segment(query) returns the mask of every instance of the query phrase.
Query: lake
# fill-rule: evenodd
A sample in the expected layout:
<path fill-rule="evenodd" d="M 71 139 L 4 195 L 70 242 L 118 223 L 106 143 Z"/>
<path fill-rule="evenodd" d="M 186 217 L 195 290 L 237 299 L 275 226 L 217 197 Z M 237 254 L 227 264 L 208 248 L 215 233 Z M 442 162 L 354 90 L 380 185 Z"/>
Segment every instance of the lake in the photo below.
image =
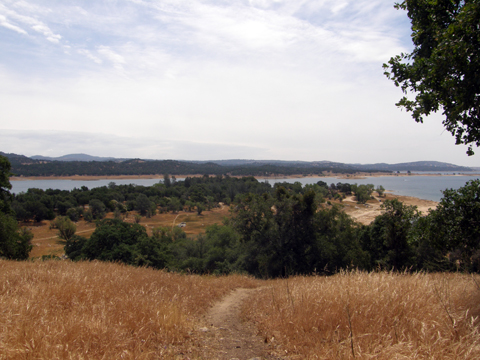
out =
<path fill-rule="evenodd" d="M 272 185 L 277 182 L 281 182 L 285 181 L 292 182 L 299 181 L 302 185 L 315 183 L 322 180 L 328 184 L 341 182 L 342 183 L 359 184 L 372 184 L 376 187 L 381 185 L 387 190 L 389 190 L 398 195 L 410 196 L 439 202 L 443 195 L 442 191 L 446 189 L 457 189 L 465 185 L 467 181 L 479 179 L 479 175 L 433 176 L 409 175 L 411 176 L 398 176 L 368 177 L 365 179 L 341 179 L 337 177 L 302 178 L 296 179 L 285 179 L 267 180 Z"/>
<path fill-rule="evenodd" d="M 319 181 L 324 181 L 328 184 L 341 182 L 355 184 L 373 184 L 375 187 L 381 185 L 387 190 L 391 190 L 395 194 L 415 197 L 428 200 L 438 201 L 443 197 L 442 190 L 451 188 L 457 189 L 465 185 L 466 181 L 478 179 L 479 175 L 432 176 L 411 175 L 407 176 L 368 177 L 365 179 L 341 179 L 337 177 L 322 177 L 300 178 L 275 179 L 261 180 L 259 181 L 268 181 L 272 186 L 277 182 L 288 182 L 293 183 L 299 181 L 302 185 L 315 183 Z M 132 184 L 146 186 L 151 186 L 164 180 L 163 179 L 126 179 L 78 180 L 31 180 L 11 181 L 12 187 L 11 192 L 17 194 L 21 192 L 25 192 L 30 188 L 70 190 L 84 186 L 88 187 L 89 189 L 108 185 L 110 182 L 114 182 L 118 185 L 125 185 Z M 177 180 L 183 180 L 183 178 L 177 178 Z"/>

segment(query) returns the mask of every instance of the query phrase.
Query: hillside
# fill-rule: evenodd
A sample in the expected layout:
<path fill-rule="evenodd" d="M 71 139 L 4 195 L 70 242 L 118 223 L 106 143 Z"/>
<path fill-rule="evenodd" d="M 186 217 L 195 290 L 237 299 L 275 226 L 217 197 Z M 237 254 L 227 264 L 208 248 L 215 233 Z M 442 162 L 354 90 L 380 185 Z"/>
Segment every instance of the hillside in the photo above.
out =
<path fill-rule="evenodd" d="M 38 155 L 32 156 L 31 159 L 37 160 L 60 161 L 112 161 L 119 162 L 127 160 L 128 159 L 122 159 L 110 157 L 103 157 L 93 156 L 86 154 L 81 153 L 79 154 L 70 154 L 58 157 L 49 157 Z"/>
<path fill-rule="evenodd" d="M 365 171 L 372 169 L 384 171 L 410 171 L 414 172 L 419 171 L 437 171 L 460 172 L 464 172 L 473 171 L 474 169 L 467 167 L 441 162 L 434 161 L 419 161 L 413 162 L 391 164 L 382 163 L 361 165 L 362 164 L 354 164 L 354 166 Z"/>
<path fill-rule="evenodd" d="M 71 154 L 56 158 L 37 156 L 31 158 L 21 155 L 0 153 L 10 159 L 12 166 L 12 172 L 18 176 L 72 176 L 76 175 L 99 176 L 124 175 L 156 175 L 160 174 L 185 175 L 205 174 L 214 175 L 249 176 L 281 176 L 304 175 L 321 175 L 327 172 L 350 174 L 358 172 L 435 171 L 468 172 L 473 170 L 471 168 L 435 161 L 426 161 L 392 164 L 381 163 L 373 164 L 353 164 L 325 161 L 310 161 L 258 160 L 244 160 L 240 159 L 228 160 L 196 161 L 134 159 L 107 158 L 92 156 L 84 154 Z"/>
<path fill-rule="evenodd" d="M 129 267 L 114 263 L 54 261 L 20 262 L 0 260 L 0 278 L 4 291 L 0 293 L 2 312 L 0 319 L 0 358 L 5 359 L 231 359 L 373 359 L 478 359 L 480 355 L 478 328 L 479 275 L 417 273 L 413 274 L 344 272 L 329 277 L 313 276 L 261 281 L 239 275 L 215 276 L 182 275 L 140 267 Z"/>

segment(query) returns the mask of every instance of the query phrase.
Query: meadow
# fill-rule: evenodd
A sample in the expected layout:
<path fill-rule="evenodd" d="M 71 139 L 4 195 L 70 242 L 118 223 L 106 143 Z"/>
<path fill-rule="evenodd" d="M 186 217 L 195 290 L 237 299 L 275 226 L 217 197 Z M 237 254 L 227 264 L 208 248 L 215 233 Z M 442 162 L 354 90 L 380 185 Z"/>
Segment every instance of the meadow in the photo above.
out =
<path fill-rule="evenodd" d="M 195 212 L 187 212 L 183 211 L 176 213 L 158 213 L 149 218 L 145 217 L 141 217 L 140 224 L 147 228 L 147 232 L 150 236 L 152 228 L 160 226 L 170 228 L 184 221 L 187 225 L 182 229 L 188 237 L 194 237 L 199 234 L 205 233 L 207 226 L 215 224 L 221 224 L 224 218 L 230 215 L 228 206 L 221 206 L 221 207 L 203 211 L 200 216 Z M 30 223 L 26 225 L 31 229 L 34 236 L 32 243 L 33 247 L 30 253 L 30 258 L 36 258 L 44 256 L 61 256 L 64 252 L 65 241 L 58 238 L 56 229 L 50 228 L 50 220 L 45 220 L 38 224 Z M 82 219 L 75 223 L 77 228 L 76 234 L 89 238 L 95 229 L 95 222 L 89 223 Z M 137 212 L 131 211 L 125 221 L 132 223 Z M 113 213 L 111 212 L 106 214 L 106 218 L 113 218 Z"/>
<path fill-rule="evenodd" d="M 427 274 L 423 273 L 407 274 L 388 272 L 369 273 L 352 271 L 339 273 L 330 277 L 310 276 L 271 281 L 255 297 L 251 297 L 244 305 L 244 318 L 256 323 L 260 335 L 267 341 L 279 343 L 287 353 L 298 355 L 302 359 L 480 359 L 480 339 L 478 317 L 480 313 L 480 289 L 478 285 L 479 277 L 455 273 Z"/>
<path fill-rule="evenodd" d="M 202 348 L 189 340 L 196 323 L 203 313 L 217 300 L 236 287 L 257 287 L 257 281 L 245 276 L 215 277 L 190 275 L 186 276 L 157 270 L 131 267 L 113 263 L 57 261 L 17 262 L 0 260 L 0 306 L 2 313 L 0 320 L 0 359 L 152 359 L 197 358 Z"/>
<path fill-rule="evenodd" d="M 206 311 L 235 288 L 258 288 L 255 294 L 244 301 L 242 309 L 243 320 L 253 323 L 263 340 L 285 359 L 480 359 L 480 338 L 478 330 L 480 303 L 479 277 L 457 273 L 425 274 L 344 272 L 328 277 L 314 275 L 273 280 L 258 280 L 242 275 L 214 276 L 183 275 L 145 268 L 138 268 L 112 263 L 91 262 L 49 261 L 18 262 L 2 260 L 0 264 L 0 309 L 0 359 L 210 359 L 221 358 L 211 353 L 199 327 Z"/>

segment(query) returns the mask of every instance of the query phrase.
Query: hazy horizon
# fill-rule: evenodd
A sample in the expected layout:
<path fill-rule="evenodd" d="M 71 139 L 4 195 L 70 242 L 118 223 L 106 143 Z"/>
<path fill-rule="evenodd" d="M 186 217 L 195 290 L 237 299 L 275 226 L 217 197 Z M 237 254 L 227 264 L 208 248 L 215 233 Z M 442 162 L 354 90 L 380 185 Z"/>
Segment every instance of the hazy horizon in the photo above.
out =
<path fill-rule="evenodd" d="M 306 163 L 314 162 L 341 163 L 351 165 L 358 165 L 381 164 L 386 164 L 390 165 L 406 163 L 427 162 L 437 162 L 450 164 L 460 166 L 464 166 L 457 164 L 434 160 L 417 160 L 406 162 L 398 162 L 394 163 L 390 162 L 350 162 L 337 162 L 326 159 L 316 160 L 308 160 L 294 159 L 290 160 L 280 159 L 262 159 L 240 158 L 222 158 L 199 160 L 185 159 L 163 158 L 149 158 L 127 157 L 98 156 L 85 153 L 72 153 L 56 156 L 46 156 L 41 154 L 37 154 L 28 156 L 24 154 L 14 153 L 17 155 L 22 155 L 31 158 L 40 157 L 56 159 L 77 156 L 81 156 L 95 158 L 101 158 L 122 159 L 131 160 L 135 159 L 159 161 L 166 160 L 189 162 L 198 162 L 233 161 L 253 161 L 266 162 L 270 161 L 275 162 L 308 162 Z"/>

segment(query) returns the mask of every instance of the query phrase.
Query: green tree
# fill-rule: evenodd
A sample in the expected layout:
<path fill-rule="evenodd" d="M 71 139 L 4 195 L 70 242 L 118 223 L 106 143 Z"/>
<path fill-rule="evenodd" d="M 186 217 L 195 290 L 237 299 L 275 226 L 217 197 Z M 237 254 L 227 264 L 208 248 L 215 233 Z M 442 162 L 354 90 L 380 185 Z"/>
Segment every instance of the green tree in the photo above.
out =
<path fill-rule="evenodd" d="M 467 155 L 473 155 L 472 144 L 480 146 L 480 71 L 480 0 L 405 0 L 394 7 L 406 10 L 412 24 L 412 39 L 414 46 L 412 53 L 402 54 L 391 58 L 388 64 L 384 64 L 385 75 L 401 88 L 405 94 L 414 93 L 416 98 L 412 101 L 405 96 L 396 105 L 405 108 L 417 122 L 423 122 L 423 117 L 442 109 L 445 117 L 442 124 L 456 138 L 456 144 L 469 144 Z"/>
<path fill-rule="evenodd" d="M 82 250 L 87 240 L 86 238 L 76 235 L 74 235 L 66 241 L 66 245 L 64 246 L 65 254 L 69 259 L 74 260 L 81 260 L 83 256 Z"/>
<path fill-rule="evenodd" d="M 134 260 L 134 264 L 138 266 L 142 266 L 153 267 L 159 269 L 166 268 L 170 260 L 170 252 L 168 248 L 168 245 L 163 242 L 159 241 L 154 237 L 141 236 L 135 245 L 135 250 L 136 256 Z"/>
<path fill-rule="evenodd" d="M 385 190 L 383 186 L 381 185 L 379 185 L 375 190 L 381 198 L 384 194 Z"/>
<path fill-rule="evenodd" d="M 176 213 L 177 212 L 183 208 L 181 203 L 179 199 L 176 197 L 171 197 L 168 204 L 168 210 L 172 211 L 172 213 Z"/>
<path fill-rule="evenodd" d="M 80 217 L 83 213 L 83 208 L 81 207 L 77 207 L 75 208 L 71 208 L 67 210 L 66 215 L 71 221 L 78 222 L 80 218 Z"/>
<path fill-rule="evenodd" d="M 171 179 L 169 174 L 164 174 L 164 179 L 163 183 L 165 186 L 165 187 L 169 188 L 172 184 Z"/>
<path fill-rule="evenodd" d="M 193 208 L 195 205 L 192 201 L 188 200 L 185 203 L 185 205 L 187 209 L 187 211 L 191 212 Z"/>
<path fill-rule="evenodd" d="M 373 191 L 374 187 L 372 184 L 362 185 L 364 184 L 360 185 L 355 184 L 350 186 L 352 191 L 355 195 L 358 202 L 364 204 L 371 198 L 371 195 Z"/>
<path fill-rule="evenodd" d="M 7 158 L 3 156 L 0 156 L 0 212 L 3 212 L 5 214 L 11 214 L 12 211 L 10 206 L 11 196 L 10 192 L 11 186 L 9 179 L 10 174 L 11 176 L 11 165 Z"/>
<path fill-rule="evenodd" d="M 92 222 L 94 218 L 93 217 L 92 211 L 90 210 L 85 210 L 83 216 L 85 221 L 89 223 L 91 223 Z"/>
<path fill-rule="evenodd" d="M 480 272 L 480 180 L 473 180 L 466 183 L 466 185 L 457 190 L 450 189 L 443 192 L 444 195 L 436 209 L 430 213 L 430 243 L 436 249 L 441 251 L 444 256 L 448 256 L 452 264 L 456 264 L 463 270 Z"/>
<path fill-rule="evenodd" d="M 103 219 L 105 216 L 106 207 L 102 201 L 97 199 L 93 199 L 89 201 L 89 209 L 94 219 Z"/>
<path fill-rule="evenodd" d="M 72 237 L 75 235 L 76 230 L 76 226 L 68 217 L 58 216 L 53 222 L 54 226 L 58 229 L 58 237 L 66 241 L 67 241 Z"/>
<path fill-rule="evenodd" d="M 402 270 L 412 265 L 414 256 L 413 249 L 410 243 L 410 232 L 412 225 L 420 216 L 415 206 L 408 206 L 394 198 L 393 200 L 386 200 L 382 206 L 384 213 L 376 217 L 374 221 L 368 226 L 364 227 L 363 234 L 360 235 L 363 249 L 369 253 L 372 261 L 371 265 L 372 269 L 378 266 L 388 269 Z"/>
<path fill-rule="evenodd" d="M 355 268 L 364 269 L 368 268 L 370 261 L 369 253 L 362 249 L 357 234 L 357 225 L 353 219 L 338 206 L 334 206 L 330 209 L 320 209 L 315 215 L 315 227 L 317 242 L 316 250 L 313 267 L 311 271 L 315 269 L 331 274 L 335 273 L 338 269 Z"/>
<path fill-rule="evenodd" d="M 139 194 L 136 199 L 136 210 L 144 217 L 151 208 L 151 202 L 145 194 Z"/>
<path fill-rule="evenodd" d="M 150 208 L 147 211 L 147 217 L 149 218 L 156 215 L 157 211 L 157 207 L 156 203 L 152 201 L 150 204 Z"/>
<path fill-rule="evenodd" d="M 122 218 L 122 214 L 120 210 L 116 207 L 113 213 L 114 217 L 114 219 L 121 220 Z"/>
<path fill-rule="evenodd" d="M 289 191 L 282 186 L 278 186 L 275 192 L 275 198 L 266 194 L 262 196 L 250 194 L 244 196 L 235 208 L 234 215 L 229 223 L 241 236 L 243 253 L 239 260 L 243 269 L 256 276 L 269 277 L 287 276 L 296 273 L 313 273 L 317 246 L 314 219 L 317 209 L 314 190 L 310 190 L 303 194 L 295 194 L 293 189 Z"/>
<path fill-rule="evenodd" d="M 138 224 L 132 224 L 113 219 L 105 219 L 99 221 L 95 230 L 89 239 L 85 243 L 82 249 L 82 257 L 91 260 L 98 259 L 104 261 L 120 261 L 129 264 L 135 264 L 136 251 L 135 250 L 135 244 L 139 241 L 141 237 L 147 237 L 146 229 L 142 226 Z"/>
<path fill-rule="evenodd" d="M 63 202 L 61 201 L 59 201 L 56 206 L 58 213 L 63 216 L 66 215 L 67 211 L 70 209 L 74 207 L 74 206 L 71 202 L 67 201 Z"/>
<path fill-rule="evenodd" d="M 11 207 L 11 195 L 9 191 L 11 187 L 9 180 L 11 165 L 7 158 L 0 156 L 0 258 L 23 260 L 28 258 L 28 255 L 32 248 L 30 242 L 33 237 L 30 231 L 19 231 L 17 221 L 14 212 Z"/>
<path fill-rule="evenodd" d="M 0 212 L 0 258 L 20 260 L 24 260 L 28 259 L 29 253 L 33 247 L 30 242 L 33 236 L 30 232 L 22 231 L 18 229 L 17 221 L 13 216 Z"/>

